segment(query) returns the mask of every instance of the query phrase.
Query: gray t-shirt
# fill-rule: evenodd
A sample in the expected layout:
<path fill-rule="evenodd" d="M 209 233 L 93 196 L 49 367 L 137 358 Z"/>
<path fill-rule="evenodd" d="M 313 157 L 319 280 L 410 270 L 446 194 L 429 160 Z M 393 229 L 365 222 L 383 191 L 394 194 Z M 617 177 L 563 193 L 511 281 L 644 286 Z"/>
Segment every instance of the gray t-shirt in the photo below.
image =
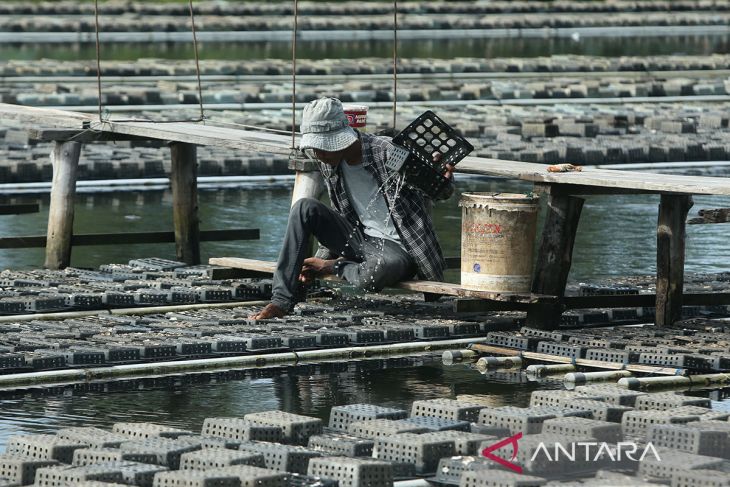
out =
<path fill-rule="evenodd" d="M 363 164 L 351 165 L 346 162 L 340 162 L 344 184 L 351 203 L 364 227 L 364 233 L 369 236 L 388 239 L 400 244 L 400 239 L 383 195 L 378 189 L 377 182 L 372 174 L 366 170 Z"/>

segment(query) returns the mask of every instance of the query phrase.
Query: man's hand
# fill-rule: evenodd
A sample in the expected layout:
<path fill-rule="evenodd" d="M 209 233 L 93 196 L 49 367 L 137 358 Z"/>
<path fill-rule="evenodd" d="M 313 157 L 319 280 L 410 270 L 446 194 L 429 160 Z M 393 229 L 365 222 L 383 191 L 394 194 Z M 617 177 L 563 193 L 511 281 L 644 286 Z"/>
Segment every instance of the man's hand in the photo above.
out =
<path fill-rule="evenodd" d="M 310 257 L 305 259 L 300 273 L 299 280 L 305 284 L 309 284 L 315 278 L 334 274 L 334 265 L 337 259 L 326 260 L 314 257 Z"/>
<path fill-rule="evenodd" d="M 259 312 L 252 314 L 248 316 L 249 319 L 258 320 L 278 318 L 285 316 L 287 312 L 279 307 L 272 303 L 270 303 Z"/>
<path fill-rule="evenodd" d="M 453 180 L 454 174 L 454 166 L 450 164 L 445 165 L 446 170 L 443 175 L 446 179 Z M 436 151 L 432 155 L 433 162 L 436 163 L 440 162 L 443 156 L 441 152 Z"/>

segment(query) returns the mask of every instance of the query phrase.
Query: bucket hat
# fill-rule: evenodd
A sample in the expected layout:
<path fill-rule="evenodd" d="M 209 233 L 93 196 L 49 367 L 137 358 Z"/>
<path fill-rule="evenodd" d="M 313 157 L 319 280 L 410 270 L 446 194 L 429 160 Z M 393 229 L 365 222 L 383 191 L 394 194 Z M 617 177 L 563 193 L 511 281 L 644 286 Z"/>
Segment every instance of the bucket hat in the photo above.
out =
<path fill-rule="evenodd" d="M 309 103 L 304 107 L 301 128 L 302 137 L 300 143 L 300 149 L 316 149 L 329 152 L 334 152 L 342 150 L 353 144 L 358 138 L 357 133 L 349 125 L 340 100 L 333 98 L 320 98 Z"/>

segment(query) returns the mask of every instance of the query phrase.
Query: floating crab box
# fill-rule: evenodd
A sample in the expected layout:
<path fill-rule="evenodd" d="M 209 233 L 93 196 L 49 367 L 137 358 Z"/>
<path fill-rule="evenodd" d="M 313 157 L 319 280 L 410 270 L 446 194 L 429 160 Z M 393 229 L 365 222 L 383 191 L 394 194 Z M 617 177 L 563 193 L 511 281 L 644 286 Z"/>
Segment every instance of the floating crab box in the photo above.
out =
<path fill-rule="evenodd" d="M 453 166 L 473 151 L 474 147 L 445 122 L 431 111 L 426 111 L 392 139 L 395 146 L 386 163 L 389 169 L 403 174 L 408 184 L 421 190 L 432 197 L 437 196 L 449 183 L 449 179 L 443 176 L 447 164 Z M 433 161 L 435 152 L 442 155 L 438 162 Z"/>

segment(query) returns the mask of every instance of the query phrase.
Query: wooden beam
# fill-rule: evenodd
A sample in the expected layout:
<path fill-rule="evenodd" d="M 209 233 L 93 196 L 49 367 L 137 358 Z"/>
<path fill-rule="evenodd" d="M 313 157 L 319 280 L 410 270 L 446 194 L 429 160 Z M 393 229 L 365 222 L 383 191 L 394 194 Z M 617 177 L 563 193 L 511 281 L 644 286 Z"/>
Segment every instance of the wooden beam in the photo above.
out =
<path fill-rule="evenodd" d="M 657 273 L 656 296 L 656 325 L 661 326 L 669 326 L 681 318 L 681 314 L 684 274 L 686 227 L 687 214 L 693 203 L 692 197 L 688 195 L 662 195 L 660 200 L 657 230 Z"/>
<path fill-rule="evenodd" d="M 32 128 L 27 131 L 30 139 L 42 141 L 72 141 L 84 143 L 93 142 L 120 141 L 149 141 L 149 138 L 111 132 L 85 129 L 70 129 L 48 128 Z M 158 142 L 163 143 L 163 141 Z"/>
<path fill-rule="evenodd" d="M 39 204 L 14 204 L 12 205 L 0 205 L 0 215 L 15 215 L 20 214 L 39 213 Z"/>
<path fill-rule="evenodd" d="M 78 165 L 82 144 L 78 142 L 55 142 L 51 155 L 53 174 L 47 230 L 47 241 L 44 266 L 49 269 L 62 269 L 70 265 L 73 229 L 75 196 Z"/>
<path fill-rule="evenodd" d="M 197 157 L 195 145 L 183 143 L 170 143 L 172 164 L 170 178 L 173 200 L 173 217 L 176 247 L 176 259 L 190 265 L 196 265 L 200 263 L 200 237 L 198 211 L 197 182 Z"/>
<path fill-rule="evenodd" d="M 698 217 L 688 220 L 687 224 L 700 224 L 723 223 L 730 222 L 730 208 L 719 208 L 715 209 L 703 209 L 698 211 Z"/>
<path fill-rule="evenodd" d="M 572 262 L 572 254 L 580 216 L 584 200 L 576 197 L 553 192 L 551 187 L 547 196 L 547 211 L 531 289 L 533 293 L 562 297 L 564 294 L 568 276 Z M 552 329 L 558 326 L 562 312 L 562 304 L 558 301 L 535 304 L 528 309 L 527 320 L 528 326 L 546 329 Z"/>
<path fill-rule="evenodd" d="M 71 239 L 72 246 L 85 245 L 115 245 L 138 244 L 175 243 L 175 232 L 169 232 L 131 232 L 108 234 L 89 234 L 73 235 Z M 209 230 L 200 232 L 200 241 L 206 241 L 255 240 L 259 238 L 259 229 L 228 229 L 226 230 Z M 0 249 L 15 248 L 41 248 L 46 246 L 47 236 L 21 236 L 19 237 L 6 237 L 0 238 Z"/>
<path fill-rule="evenodd" d="M 660 367 L 650 365 L 638 364 L 624 364 L 613 362 L 605 362 L 596 360 L 582 359 L 574 359 L 570 357 L 560 356 L 535 352 L 523 351 L 508 348 L 482 344 L 472 344 L 469 348 L 482 354 L 513 356 L 519 354 L 524 358 L 538 362 L 561 363 L 567 363 L 585 367 L 609 370 L 628 370 L 632 372 L 672 376 L 677 375 L 678 368 Z"/>

